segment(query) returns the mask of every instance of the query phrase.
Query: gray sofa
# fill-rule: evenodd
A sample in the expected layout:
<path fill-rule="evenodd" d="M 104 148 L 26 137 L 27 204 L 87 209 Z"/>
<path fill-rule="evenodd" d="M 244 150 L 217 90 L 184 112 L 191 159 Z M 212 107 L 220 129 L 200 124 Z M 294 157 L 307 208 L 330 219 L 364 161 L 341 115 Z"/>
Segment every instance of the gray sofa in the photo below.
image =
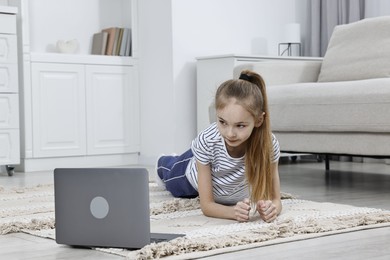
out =
<path fill-rule="evenodd" d="M 336 27 L 331 38 L 324 58 L 311 61 L 290 61 L 250 63 L 242 65 L 236 67 L 234 72 L 236 76 L 244 69 L 250 69 L 259 73 L 266 80 L 269 101 L 272 129 L 279 140 L 282 151 L 294 153 L 308 153 L 328 155 L 349 155 L 390 158 L 390 17 L 379 17 L 362 20 L 358 22 Z M 329 161 L 326 168 L 329 169 Z"/>

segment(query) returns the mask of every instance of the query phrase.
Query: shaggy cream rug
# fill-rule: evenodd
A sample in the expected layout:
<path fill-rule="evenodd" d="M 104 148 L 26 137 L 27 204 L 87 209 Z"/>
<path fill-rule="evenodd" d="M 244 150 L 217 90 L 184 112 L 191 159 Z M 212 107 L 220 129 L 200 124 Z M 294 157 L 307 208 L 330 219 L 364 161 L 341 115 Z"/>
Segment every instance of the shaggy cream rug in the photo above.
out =
<path fill-rule="evenodd" d="M 153 243 L 139 250 L 133 251 L 122 249 L 95 249 L 133 259 L 151 259 L 165 257 L 171 259 L 188 259 L 240 250 L 288 241 L 294 241 L 321 236 L 384 226 L 390 226 L 390 211 L 370 208 L 364 208 L 332 203 L 319 203 L 311 201 L 296 199 L 284 194 L 282 214 L 272 223 L 264 223 L 257 215 L 253 214 L 251 221 L 247 223 L 205 217 L 200 211 L 198 199 L 175 199 L 166 191 L 160 189 L 152 182 L 150 188 L 151 212 L 151 226 L 152 232 L 183 233 L 187 236 L 175 239 L 169 242 Z M 34 235 L 54 239 L 55 235 L 54 204 L 53 185 L 42 185 L 34 187 L 8 190 L 0 187 L 0 234 L 6 234 L 14 232 L 23 232 Z"/>

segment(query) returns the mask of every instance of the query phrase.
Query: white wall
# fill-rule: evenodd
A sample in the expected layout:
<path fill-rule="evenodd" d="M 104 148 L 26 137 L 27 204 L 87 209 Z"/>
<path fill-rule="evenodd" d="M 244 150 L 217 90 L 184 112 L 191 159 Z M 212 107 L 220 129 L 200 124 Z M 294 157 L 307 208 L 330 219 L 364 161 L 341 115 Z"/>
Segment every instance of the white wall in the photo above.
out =
<path fill-rule="evenodd" d="M 161 153 L 180 153 L 189 148 L 191 141 L 196 135 L 196 57 L 201 56 L 232 53 L 241 54 L 252 54 L 277 55 L 277 49 L 285 23 L 297 22 L 295 1 L 287 0 L 185 0 L 141 0 L 139 4 L 139 37 L 140 67 L 141 109 L 141 163 L 149 164 L 154 162 L 157 155 Z"/>
<path fill-rule="evenodd" d="M 141 146 L 141 163 L 152 163 L 156 155 L 163 152 L 174 152 L 175 139 L 173 134 L 172 127 L 176 122 L 174 115 L 174 90 L 172 58 L 173 54 L 172 49 L 172 45 L 171 0 L 142 0 L 138 2 L 139 50 L 139 57 L 140 55 L 139 68 L 140 98 Z"/>

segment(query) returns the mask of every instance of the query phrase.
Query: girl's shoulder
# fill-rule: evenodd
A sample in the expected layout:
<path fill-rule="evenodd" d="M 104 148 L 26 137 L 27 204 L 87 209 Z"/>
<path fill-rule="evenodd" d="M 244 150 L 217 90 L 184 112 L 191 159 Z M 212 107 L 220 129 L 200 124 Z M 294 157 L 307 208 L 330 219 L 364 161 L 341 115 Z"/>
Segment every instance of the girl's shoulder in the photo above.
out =
<path fill-rule="evenodd" d="M 216 153 L 225 153 L 223 139 L 220 134 L 216 123 L 212 123 L 211 125 L 199 133 L 198 135 L 192 142 L 191 148 L 197 160 L 205 164 L 210 163 L 214 157 Z"/>
<path fill-rule="evenodd" d="M 199 146 L 197 145 L 209 147 L 212 146 L 213 146 L 221 142 L 221 136 L 218 129 L 217 124 L 218 123 L 212 123 L 211 125 L 199 133 L 197 137 L 194 139 L 193 144 L 194 145 Z"/>
<path fill-rule="evenodd" d="M 199 133 L 198 138 L 201 137 L 204 139 L 204 138 L 209 139 L 219 138 L 220 136 L 220 134 L 217 125 L 217 123 L 215 122 L 213 123 L 205 129 Z"/>
<path fill-rule="evenodd" d="M 280 156 L 280 147 L 279 142 L 274 134 L 272 133 L 272 162 L 274 162 L 278 160 L 279 160 Z"/>
<path fill-rule="evenodd" d="M 272 133 L 271 132 L 271 137 L 272 145 L 275 146 L 275 145 L 279 146 L 279 142 L 275 135 Z"/>
<path fill-rule="evenodd" d="M 277 142 L 278 141 L 275 135 L 271 132 L 271 136 L 272 142 Z"/>

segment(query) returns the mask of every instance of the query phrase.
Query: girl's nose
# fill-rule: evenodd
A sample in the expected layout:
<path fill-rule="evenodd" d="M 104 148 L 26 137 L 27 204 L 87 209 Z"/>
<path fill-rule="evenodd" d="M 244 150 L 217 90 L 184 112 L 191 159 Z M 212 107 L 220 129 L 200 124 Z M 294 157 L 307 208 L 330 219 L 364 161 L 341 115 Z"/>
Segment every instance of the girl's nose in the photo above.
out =
<path fill-rule="evenodd" d="M 228 136 L 229 138 L 236 137 L 236 134 L 234 130 L 232 129 L 234 128 L 229 128 L 228 131 Z"/>

